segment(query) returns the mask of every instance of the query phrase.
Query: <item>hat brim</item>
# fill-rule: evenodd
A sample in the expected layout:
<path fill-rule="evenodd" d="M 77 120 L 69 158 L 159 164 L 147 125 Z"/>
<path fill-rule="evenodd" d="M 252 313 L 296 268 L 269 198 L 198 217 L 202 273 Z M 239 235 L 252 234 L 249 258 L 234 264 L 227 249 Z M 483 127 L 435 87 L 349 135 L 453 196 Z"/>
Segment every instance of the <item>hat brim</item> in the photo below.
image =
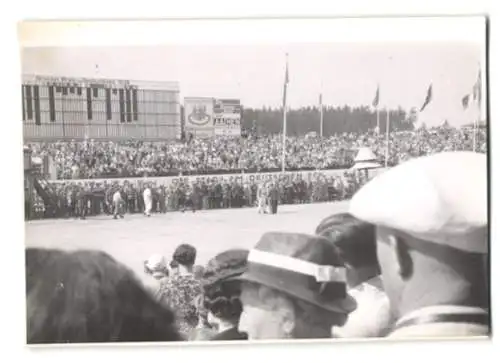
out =
<path fill-rule="evenodd" d="M 164 272 L 156 271 L 152 273 L 152 276 L 155 278 L 159 278 L 164 277 L 167 275 Z"/>
<path fill-rule="evenodd" d="M 242 267 L 242 268 L 233 270 L 229 273 L 215 274 L 212 276 L 203 279 L 203 285 L 206 286 L 211 286 L 224 283 L 225 282 L 230 281 L 234 281 L 238 280 L 236 278 L 240 276 L 246 271 L 246 267 Z"/>
<path fill-rule="evenodd" d="M 247 272 L 233 279 L 234 280 L 245 282 L 249 282 L 259 284 L 273 289 L 295 298 L 312 304 L 327 311 L 337 313 L 344 313 L 348 314 L 356 310 L 357 306 L 356 300 L 351 296 L 347 294 L 345 298 L 340 299 L 333 301 L 323 301 L 318 298 L 315 298 L 315 294 L 311 292 L 307 293 L 308 290 L 298 291 L 298 289 L 284 288 L 283 284 L 279 284 L 269 276 L 263 276 L 251 272 Z"/>
<path fill-rule="evenodd" d="M 382 166 L 381 164 L 374 162 L 356 162 L 351 168 L 351 170 L 368 169 L 372 169 L 381 168 Z"/>

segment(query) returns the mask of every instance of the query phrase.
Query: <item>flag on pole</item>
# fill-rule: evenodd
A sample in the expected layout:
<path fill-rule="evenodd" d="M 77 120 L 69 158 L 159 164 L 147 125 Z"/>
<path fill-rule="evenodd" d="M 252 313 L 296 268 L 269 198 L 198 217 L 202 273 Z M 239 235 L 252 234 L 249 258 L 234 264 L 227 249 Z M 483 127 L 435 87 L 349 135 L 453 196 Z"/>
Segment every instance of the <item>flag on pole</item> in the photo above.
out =
<path fill-rule="evenodd" d="M 287 99 L 287 89 L 289 81 L 288 61 L 288 56 L 286 62 L 285 78 L 284 82 L 283 101 L 283 105 L 284 109 L 286 109 Z"/>
<path fill-rule="evenodd" d="M 322 107 L 322 95 L 320 92 L 319 97 L 319 106 Z"/>
<path fill-rule="evenodd" d="M 464 109 L 464 110 L 468 108 L 469 104 L 470 94 L 465 95 L 462 99 L 462 105 Z"/>
<path fill-rule="evenodd" d="M 378 107 L 379 103 L 379 86 L 377 86 L 376 94 L 375 95 L 374 99 L 372 103 L 373 107 Z"/>
<path fill-rule="evenodd" d="M 426 97 L 424 102 L 422 106 L 421 107 L 419 112 L 422 112 L 428 105 L 432 100 L 433 94 L 432 87 L 432 83 L 431 83 L 428 88 Z"/>

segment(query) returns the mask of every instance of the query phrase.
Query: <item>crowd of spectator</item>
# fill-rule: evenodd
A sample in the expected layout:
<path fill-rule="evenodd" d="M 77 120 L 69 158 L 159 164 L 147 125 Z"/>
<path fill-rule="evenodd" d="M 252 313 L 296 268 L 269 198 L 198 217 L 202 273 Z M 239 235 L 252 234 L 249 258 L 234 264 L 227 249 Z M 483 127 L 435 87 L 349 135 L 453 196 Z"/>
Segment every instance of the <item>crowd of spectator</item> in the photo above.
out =
<path fill-rule="evenodd" d="M 354 173 L 355 182 L 367 183 L 349 199 L 348 213 L 333 213 L 318 221 L 314 231 L 289 232 L 286 225 L 275 226 L 276 230 L 266 231 L 245 249 L 225 247 L 214 253 L 206 264 L 200 266 L 196 246 L 185 243 L 178 244 L 171 256 L 156 253 L 142 261 L 145 275 L 142 280 L 128 267 L 106 252 L 93 250 L 27 248 L 25 253 L 26 319 L 27 344 L 265 340 L 316 339 L 368 339 L 487 338 L 491 336 L 490 266 L 488 249 L 487 166 L 485 154 L 449 152 L 412 160 L 385 172 L 374 180 L 367 182 L 365 172 Z M 335 188 L 335 181 L 318 173 L 313 181 L 278 179 L 284 201 L 302 203 L 324 197 L 345 196 L 350 192 L 339 186 Z M 215 194 L 208 194 L 215 207 L 239 207 L 250 194 Z M 186 190 L 182 198 L 194 199 L 195 190 L 203 185 L 186 186 L 181 183 L 172 190 Z M 125 203 L 135 212 L 138 208 L 133 197 Z M 241 185 L 233 184 L 226 187 L 241 192 Z M 176 243 L 174 237 L 167 237 L 164 243 Z M 147 250 L 149 244 L 142 238 L 140 245 Z M 122 189 L 134 192 L 135 187 L 124 185 Z M 413 194 L 416 186 L 420 187 L 417 199 Z"/>
<path fill-rule="evenodd" d="M 133 181 L 100 182 L 88 181 L 75 183 L 71 181 L 51 184 L 52 193 L 56 199 L 56 203 L 60 212 L 59 217 L 72 218 L 83 218 L 87 216 L 108 215 L 113 215 L 113 195 L 117 190 L 121 192 L 125 212 L 130 214 L 143 213 L 145 209 L 145 204 L 143 194 L 145 189 L 149 188 L 152 193 L 152 213 L 163 213 L 188 210 L 192 211 L 214 209 L 254 207 L 258 205 L 258 189 L 272 183 L 276 186 L 279 192 L 279 204 L 296 204 L 346 200 L 367 180 L 365 172 L 346 172 L 342 175 L 329 175 L 319 172 L 306 178 L 298 174 L 293 178 L 285 175 L 271 181 L 233 181 L 217 179 L 213 180 L 190 181 L 186 178 L 177 180 L 168 184 L 157 182 Z M 40 197 L 36 202 L 33 215 L 27 218 L 40 219 L 48 216 L 43 201 Z"/>
<path fill-rule="evenodd" d="M 282 138 L 278 135 L 260 137 L 217 137 L 210 139 L 191 139 L 187 142 L 175 141 L 148 142 L 142 141 L 131 141 L 121 142 L 88 140 L 83 142 L 72 141 L 68 142 L 30 143 L 26 144 L 32 151 L 34 156 L 43 157 L 49 154 L 55 164 L 57 179 L 86 179 L 155 176 L 165 176 L 254 172 L 277 171 L 281 169 L 282 157 Z M 369 147 L 377 156 L 380 162 L 385 163 L 386 139 L 383 133 L 368 132 L 363 134 L 347 133 L 322 138 L 318 137 L 287 137 L 286 158 L 286 170 L 342 169 L 351 167 L 357 151 L 360 147 Z M 434 129 L 396 132 L 390 133 L 388 165 L 394 165 L 411 158 L 443 151 L 473 149 L 473 131 L 469 129 L 459 129 L 448 127 L 439 127 Z M 486 152 L 486 129 L 478 129 L 476 151 Z"/>

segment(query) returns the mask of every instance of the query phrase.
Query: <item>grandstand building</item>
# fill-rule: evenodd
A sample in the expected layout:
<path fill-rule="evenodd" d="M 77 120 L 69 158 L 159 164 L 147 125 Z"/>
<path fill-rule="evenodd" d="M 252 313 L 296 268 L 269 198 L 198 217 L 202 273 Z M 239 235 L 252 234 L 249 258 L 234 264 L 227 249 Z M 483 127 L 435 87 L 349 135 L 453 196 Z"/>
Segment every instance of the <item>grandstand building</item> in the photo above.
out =
<path fill-rule="evenodd" d="M 22 81 L 22 107 L 24 140 L 56 140 L 106 139 L 113 140 L 136 139 L 172 139 L 179 138 L 181 134 L 181 111 L 178 82 L 131 81 L 121 80 L 74 78 L 24 75 Z"/>

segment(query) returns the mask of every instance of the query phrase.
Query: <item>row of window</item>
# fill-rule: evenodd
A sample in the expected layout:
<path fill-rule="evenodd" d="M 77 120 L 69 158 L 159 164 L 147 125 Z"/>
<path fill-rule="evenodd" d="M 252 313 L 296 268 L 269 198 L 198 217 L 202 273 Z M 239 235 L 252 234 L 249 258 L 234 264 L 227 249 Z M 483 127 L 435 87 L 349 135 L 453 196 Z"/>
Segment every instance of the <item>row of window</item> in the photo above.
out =
<path fill-rule="evenodd" d="M 126 139 L 135 138 L 152 138 L 171 139 L 178 138 L 180 134 L 180 127 L 177 125 L 164 125 L 156 126 L 156 125 L 136 127 L 132 125 L 123 124 L 119 125 L 93 125 L 89 127 L 86 125 L 59 125 L 53 124 L 48 127 L 37 127 L 33 125 L 25 125 L 23 131 L 23 136 L 28 139 L 41 139 L 45 138 L 50 139 L 76 139 L 88 137 L 96 139 L 103 138 L 122 138 Z"/>
<path fill-rule="evenodd" d="M 22 86 L 22 92 L 23 120 L 32 120 L 34 117 L 36 125 L 41 123 L 40 116 L 41 107 L 40 86 Z M 120 116 L 122 122 L 138 121 L 138 99 L 137 95 L 138 91 L 134 89 L 130 90 L 118 89 L 118 105 Z M 56 109 L 55 104 L 55 94 L 57 87 L 50 86 L 48 89 L 48 110 L 50 114 L 50 120 L 54 122 Z M 94 102 L 92 93 L 97 89 L 85 88 L 87 119 L 92 121 L 94 111 L 93 104 Z M 106 119 L 111 120 L 113 111 L 111 97 L 112 89 L 104 89 L 106 97 L 105 104 Z"/>
<path fill-rule="evenodd" d="M 105 99 L 108 95 L 113 99 L 118 99 L 120 92 L 136 94 L 139 100 L 149 102 L 179 102 L 179 95 L 177 91 L 159 90 L 150 90 L 128 89 L 104 88 L 80 87 L 45 86 L 31 85 L 22 85 L 23 93 L 29 94 L 31 93 L 35 93 L 35 88 L 38 89 L 38 93 L 39 97 L 48 97 L 52 94 L 57 99 L 80 99 L 86 96 L 88 89 L 90 92 L 93 99 Z"/>
<path fill-rule="evenodd" d="M 93 120 L 88 120 L 86 112 L 79 112 L 73 111 L 71 112 L 56 112 L 54 120 L 53 118 L 52 120 L 50 112 L 40 112 L 39 123 L 37 119 L 24 121 L 25 124 L 45 125 L 51 123 L 64 123 L 68 124 L 81 123 L 92 124 L 101 122 L 104 123 L 123 123 L 133 119 L 133 115 L 126 115 L 123 120 L 120 113 L 113 113 L 111 119 L 107 119 L 106 113 L 100 112 L 93 113 Z M 137 122 L 134 123 L 139 125 L 149 124 L 164 123 L 166 120 L 180 123 L 180 115 L 175 113 L 167 114 L 143 114 L 139 113 Z"/>
<path fill-rule="evenodd" d="M 138 102 L 137 106 L 138 108 L 138 113 L 173 113 L 180 112 L 180 108 L 178 105 L 169 103 L 144 103 Z M 68 100 L 64 102 L 56 100 L 53 106 L 56 111 L 66 112 L 71 111 L 82 111 L 87 109 L 87 102 L 84 100 Z M 91 106 L 93 112 L 106 112 L 108 106 L 105 101 L 92 101 Z M 49 99 L 40 99 L 40 111 L 51 111 L 52 104 Z M 110 106 L 112 113 L 116 112 L 120 112 L 120 102 L 111 102 Z M 24 106 L 26 107 L 28 101 L 24 99 Z"/>

